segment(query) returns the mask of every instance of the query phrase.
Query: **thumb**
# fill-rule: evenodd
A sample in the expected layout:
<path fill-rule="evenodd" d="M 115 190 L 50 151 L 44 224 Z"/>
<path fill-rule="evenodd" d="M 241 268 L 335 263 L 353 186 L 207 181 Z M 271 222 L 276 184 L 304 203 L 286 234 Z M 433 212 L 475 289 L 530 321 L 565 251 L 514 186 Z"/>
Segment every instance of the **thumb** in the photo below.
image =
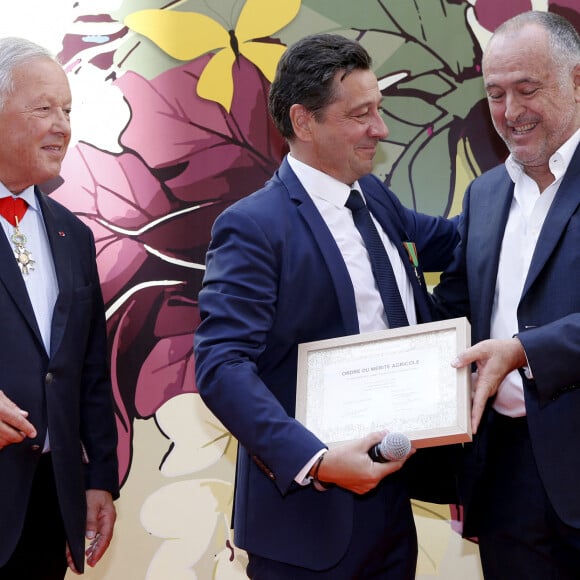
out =
<path fill-rule="evenodd" d="M 86 528 L 85 535 L 87 539 L 91 540 L 95 538 L 97 534 L 98 530 L 98 524 L 95 510 L 90 509 L 87 511 Z"/>
<path fill-rule="evenodd" d="M 363 445 L 365 449 L 369 449 L 376 444 L 381 442 L 384 437 L 388 434 L 388 430 L 384 430 L 380 431 L 376 431 L 370 433 L 362 439 Z"/>
<path fill-rule="evenodd" d="M 451 362 L 451 366 L 455 368 L 462 368 L 476 361 L 477 359 L 476 353 L 474 351 L 473 347 L 470 348 L 459 353 L 456 356 Z"/>

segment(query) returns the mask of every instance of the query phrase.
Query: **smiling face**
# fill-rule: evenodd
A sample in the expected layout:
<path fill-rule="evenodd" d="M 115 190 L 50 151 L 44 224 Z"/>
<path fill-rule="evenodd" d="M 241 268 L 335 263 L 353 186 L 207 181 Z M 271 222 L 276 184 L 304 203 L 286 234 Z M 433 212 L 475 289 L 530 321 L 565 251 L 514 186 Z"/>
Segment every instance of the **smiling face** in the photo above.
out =
<path fill-rule="evenodd" d="M 71 95 L 67 78 L 62 68 L 49 58 L 40 57 L 15 67 L 12 76 L 15 90 L 4 98 L 4 106 L 0 111 L 0 180 L 12 193 L 20 193 L 28 186 L 40 183 L 58 176 L 63 158 L 70 140 L 70 119 Z"/>
<path fill-rule="evenodd" d="M 321 111 L 317 116 L 300 105 L 294 105 L 291 115 L 297 138 L 290 143 L 291 151 L 298 159 L 346 184 L 350 184 L 373 170 L 373 160 L 378 142 L 388 136 L 388 130 L 380 114 L 380 106 L 382 99 L 377 80 L 373 72 L 369 70 L 355 69 L 342 80 L 343 72 L 338 72 L 334 80 L 334 100 Z"/>
<path fill-rule="evenodd" d="M 556 67 L 549 48 L 546 31 L 538 24 L 527 24 L 518 30 L 496 36 L 489 43 L 483 61 L 483 74 L 492 121 L 499 135 L 504 141 L 515 160 L 522 164 L 528 173 L 550 172 L 548 163 L 551 156 L 580 126 L 580 64 L 573 73 L 566 73 Z"/>

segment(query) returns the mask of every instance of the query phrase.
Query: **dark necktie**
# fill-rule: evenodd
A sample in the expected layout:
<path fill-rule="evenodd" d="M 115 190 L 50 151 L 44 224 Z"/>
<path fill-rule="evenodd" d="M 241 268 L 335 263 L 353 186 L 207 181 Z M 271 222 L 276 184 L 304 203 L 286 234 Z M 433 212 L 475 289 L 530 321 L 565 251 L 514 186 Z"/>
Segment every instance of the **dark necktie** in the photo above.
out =
<path fill-rule="evenodd" d="M 17 227 L 22 218 L 27 211 L 28 205 L 26 201 L 19 197 L 13 198 L 12 196 L 8 196 L 0 199 L 0 214 L 7 219 L 7 220 L 12 226 Z"/>
<path fill-rule="evenodd" d="M 358 191 L 352 190 L 345 205 L 352 213 L 354 222 L 365 244 L 370 260 L 372 269 L 385 310 L 390 327 L 394 328 L 409 325 L 408 321 L 389 258 L 367 207 Z"/>

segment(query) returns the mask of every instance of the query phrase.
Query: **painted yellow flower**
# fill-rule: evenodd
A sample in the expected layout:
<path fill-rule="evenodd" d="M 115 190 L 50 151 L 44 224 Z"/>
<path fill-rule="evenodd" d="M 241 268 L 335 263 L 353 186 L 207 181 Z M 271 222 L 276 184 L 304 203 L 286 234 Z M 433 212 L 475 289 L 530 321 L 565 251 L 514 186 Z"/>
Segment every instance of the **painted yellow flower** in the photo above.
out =
<path fill-rule="evenodd" d="M 270 82 L 273 80 L 277 64 L 286 47 L 278 44 L 255 41 L 254 39 L 267 37 L 285 26 L 294 19 L 300 8 L 301 0 L 247 0 L 242 9 L 234 30 L 228 30 L 212 18 L 199 13 L 154 9 L 138 11 L 127 16 L 125 23 L 130 29 L 150 39 L 169 55 L 177 59 L 185 61 L 194 59 L 208 52 L 217 51 L 203 70 L 197 85 L 197 92 L 200 97 L 220 103 L 229 113 L 234 91 L 232 72 L 233 65 L 238 57 L 242 55 L 254 64 Z"/>

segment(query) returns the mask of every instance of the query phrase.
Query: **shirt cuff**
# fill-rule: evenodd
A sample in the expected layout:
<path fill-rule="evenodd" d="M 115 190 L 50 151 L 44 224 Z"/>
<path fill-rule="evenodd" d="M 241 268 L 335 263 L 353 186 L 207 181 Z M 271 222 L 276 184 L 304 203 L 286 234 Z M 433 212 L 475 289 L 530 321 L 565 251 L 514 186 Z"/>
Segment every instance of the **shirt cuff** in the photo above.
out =
<path fill-rule="evenodd" d="M 320 457 L 325 453 L 326 453 L 327 449 L 323 448 L 312 457 L 296 476 L 295 480 L 299 485 L 304 486 L 309 485 L 312 481 L 312 477 L 308 476 L 308 474 L 312 467 L 318 459 Z"/>

